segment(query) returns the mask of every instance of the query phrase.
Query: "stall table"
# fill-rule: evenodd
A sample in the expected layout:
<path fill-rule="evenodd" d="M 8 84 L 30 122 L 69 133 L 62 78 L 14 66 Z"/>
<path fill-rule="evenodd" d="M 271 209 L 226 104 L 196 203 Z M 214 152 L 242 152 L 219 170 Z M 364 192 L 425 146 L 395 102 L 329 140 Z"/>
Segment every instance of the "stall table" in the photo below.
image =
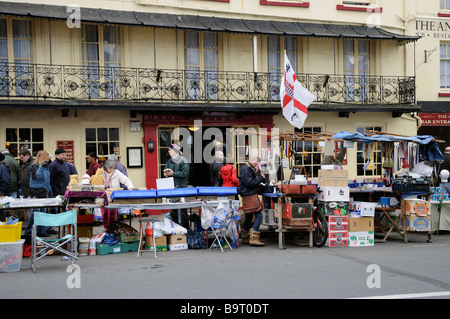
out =
<path fill-rule="evenodd" d="M 303 194 L 294 194 L 272 193 L 263 193 L 262 196 L 264 196 L 278 199 L 277 203 L 276 212 L 278 219 L 278 224 L 275 230 L 278 234 L 279 249 L 286 249 L 285 242 L 284 234 L 287 232 L 298 231 L 305 231 L 309 232 L 309 247 L 313 247 L 313 238 L 314 228 L 312 216 L 310 219 L 310 222 L 306 222 L 304 225 L 300 225 L 294 226 L 283 225 L 283 205 L 285 202 L 287 197 L 303 197 L 308 198 L 308 202 L 310 200 L 310 196 Z"/>
<path fill-rule="evenodd" d="M 162 203 L 138 204 L 111 204 L 104 207 L 107 209 L 117 209 L 123 207 L 128 207 L 134 210 L 152 210 L 156 211 L 171 210 L 178 210 L 179 218 L 181 213 L 180 210 L 183 209 L 201 207 L 204 201 L 192 201 L 194 202 Z M 155 219 L 153 218 L 148 218 L 142 219 L 141 214 L 139 214 L 139 236 L 140 240 L 137 254 L 137 258 L 139 258 L 139 255 L 146 251 L 151 251 L 142 249 L 143 228 L 142 224 L 150 222 L 153 231 Z M 157 258 L 155 239 L 153 235 L 153 243 L 155 248 L 154 253 L 155 258 Z"/>
<path fill-rule="evenodd" d="M 440 219 L 439 216 L 439 211 L 438 207 L 440 202 L 438 201 L 431 201 L 431 207 L 432 231 L 439 231 L 441 230 L 446 231 L 450 231 L 450 201 L 443 201 L 441 210 Z"/>

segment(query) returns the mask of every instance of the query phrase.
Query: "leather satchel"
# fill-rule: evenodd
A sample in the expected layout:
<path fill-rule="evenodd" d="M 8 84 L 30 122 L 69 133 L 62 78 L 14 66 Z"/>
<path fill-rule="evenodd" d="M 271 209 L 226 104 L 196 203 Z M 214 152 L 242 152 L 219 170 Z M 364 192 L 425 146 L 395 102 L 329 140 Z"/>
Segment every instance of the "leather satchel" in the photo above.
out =
<path fill-rule="evenodd" d="M 260 200 L 258 194 L 253 194 L 255 195 L 243 196 L 242 199 L 243 210 L 245 214 L 250 213 L 255 213 L 261 210 L 262 210 L 262 208 Z"/>

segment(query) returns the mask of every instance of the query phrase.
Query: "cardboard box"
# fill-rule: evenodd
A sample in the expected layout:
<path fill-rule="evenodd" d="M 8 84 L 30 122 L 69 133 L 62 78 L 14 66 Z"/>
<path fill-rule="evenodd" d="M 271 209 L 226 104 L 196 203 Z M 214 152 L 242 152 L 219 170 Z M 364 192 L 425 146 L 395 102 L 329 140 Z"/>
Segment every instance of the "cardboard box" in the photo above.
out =
<path fill-rule="evenodd" d="M 348 215 L 349 206 L 349 202 L 322 202 L 318 201 L 318 207 L 320 212 L 325 215 L 332 215 L 343 216 Z"/>
<path fill-rule="evenodd" d="M 416 232 L 420 232 L 431 231 L 431 217 L 430 215 L 424 216 L 419 216 L 415 214 L 410 214 L 412 215 L 406 216 L 406 229 L 407 231 Z M 398 224 L 399 229 L 403 230 L 403 218 L 399 217 L 397 221 L 397 226 Z"/>
<path fill-rule="evenodd" d="M 328 238 L 326 244 L 327 247 L 347 247 L 349 242 L 349 241 L 348 237 L 341 237 L 337 238 Z"/>
<path fill-rule="evenodd" d="M 344 231 L 348 231 L 348 217 L 346 216 L 329 216 L 328 221 L 329 234 L 331 232 L 340 231 L 340 232 Z"/>
<path fill-rule="evenodd" d="M 348 221 L 349 227 L 349 232 L 373 231 L 374 231 L 374 218 L 372 217 L 349 217 L 349 223 Z"/>
<path fill-rule="evenodd" d="M 377 204 L 376 203 L 366 202 L 350 202 L 349 205 L 349 212 L 350 216 L 359 217 L 374 217 L 375 215 L 375 208 Z"/>
<path fill-rule="evenodd" d="M 167 251 L 168 247 L 167 246 L 167 238 L 165 235 L 160 237 L 155 238 L 155 242 L 157 251 Z M 145 249 L 151 250 L 152 251 L 154 250 L 153 241 L 153 237 L 149 236 L 146 236 L 145 239 Z"/>
<path fill-rule="evenodd" d="M 349 193 L 349 188 L 348 186 L 340 187 L 334 187 L 322 186 L 324 187 L 320 187 L 320 191 L 318 194 L 317 198 L 319 201 L 330 202 L 334 201 L 339 202 L 348 202 L 350 198 Z"/>
<path fill-rule="evenodd" d="M 167 240 L 168 244 L 168 246 L 167 244 L 168 250 L 181 250 L 188 249 L 187 238 L 187 236 L 185 235 L 169 235 Z"/>
<path fill-rule="evenodd" d="M 319 170 L 318 185 L 320 187 L 348 187 L 348 171 L 344 170 L 321 170 L 323 169 Z"/>
<path fill-rule="evenodd" d="M 374 246 L 374 232 L 372 231 L 365 231 L 361 232 L 349 232 L 348 234 L 349 242 L 349 246 L 352 247 L 367 247 Z"/>
<path fill-rule="evenodd" d="M 279 187 L 281 189 L 282 193 L 287 194 L 300 194 L 301 192 L 301 185 L 289 184 L 285 185 L 283 185 Z"/>
<path fill-rule="evenodd" d="M 431 203 L 428 201 L 417 199 L 408 199 L 404 201 L 404 210 L 406 215 L 409 215 L 414 214 L 418 216 L 424 216 L 431 215 Z"/>

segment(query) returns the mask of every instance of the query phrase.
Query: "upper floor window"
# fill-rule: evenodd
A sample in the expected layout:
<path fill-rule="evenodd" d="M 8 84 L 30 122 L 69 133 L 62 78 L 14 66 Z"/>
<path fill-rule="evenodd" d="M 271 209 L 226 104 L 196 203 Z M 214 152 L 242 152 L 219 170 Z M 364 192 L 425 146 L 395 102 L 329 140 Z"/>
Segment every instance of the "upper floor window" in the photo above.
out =
<path fill-rule="evenodd" d="M 450 0 L 440 0 L 440 9 L 443 10 L 450 10 Z"/>
<path fill-rule="evenodd" d="M 440 88 L 450 88 L 450 43 L 441 43 L 440 46 Z"/>
<path fill-rule="evenodd" d="M 187 99 L 196 100 L 203 98 L 213 100 L 218 99 L 219 89 L 219 34 L 212 32 L 185 31 L 185 36 L 185 74 L 186 90 L 185 94 Z"/>
<path fill-rule="evenodd" d="M 345 85 L 345 97 L 347 101 L 357 101 L 364 102 L 368 101 L 369 97 L 370 72 L 371 70 L 371 55 L 370 40 L 358 40 L 346 39 L 344 42 L 344 63 Z"/>
<path fill-rule="evenodd" d="M 98 98 L 102 97 L 109 98 L 114 98 L 120 93 L 119 80 L 119 69 L 121 65 L 121 38 L 119 26 L 104 26 L 88 24 L 83 24 L 81 32 L 82 54 L 82 64 L 86 71 L 84 73 L 87 88 L 86 92 L 89 98 Z"/>
<path fill-rule="evenodd" d="M 14 95 L 27 96 L 32 94 L 34 85 L 32 80 L 33 66 L 32 22 L 30 20 L 16 19 L 0 19 L 0 95 Z"/>
<path fill-rule="evenodd" d="M 291 64 L 295 72 L 298 73 L 298 41 L 296 37 L 290 37 L 268 36 L 268 81 L 269 85 L 270 99 L 276 101 L 280 99 L 279 92 L 279 86 L 281 81 L 281 77 L 284 71 L 284 52 L 285 50 Z"/>

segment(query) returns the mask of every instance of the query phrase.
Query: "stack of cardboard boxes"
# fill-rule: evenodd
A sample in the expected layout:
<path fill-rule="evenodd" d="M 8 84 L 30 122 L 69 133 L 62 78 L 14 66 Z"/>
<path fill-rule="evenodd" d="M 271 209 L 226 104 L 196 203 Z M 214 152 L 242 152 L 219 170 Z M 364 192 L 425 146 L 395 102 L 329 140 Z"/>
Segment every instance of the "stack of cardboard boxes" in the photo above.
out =
<path fill-rule="evenodd" d="M 321 212 L 328 217 L 328 228 L 329 233 L 328 237 L 327 246 L 332 247 L 337 247 L 348 246 L 348 221 L 349 199 L 348 172 L 344 170 L 326 169 L 319 170 L 318 187 L 318 205 Z"/>
<path fill-rule="evenodd" d="M 422 232 L 431 231 L 431 204 L 429 201 L 418 199 L 408 199 L 404 201 L 404 210 L 406 217 L 406 230 L 413 232 Z M 400 217 L 398 220 L 398 227 L 403 230 L 403 221 Z"/>
<path fill-rule="evenodd" d="M 365 247 L 374 245 L 374 223 L 375 209 L 376 203 L 364 202 L 350 202 L 349 225 L 349 246 L 354 247 Z"/>

